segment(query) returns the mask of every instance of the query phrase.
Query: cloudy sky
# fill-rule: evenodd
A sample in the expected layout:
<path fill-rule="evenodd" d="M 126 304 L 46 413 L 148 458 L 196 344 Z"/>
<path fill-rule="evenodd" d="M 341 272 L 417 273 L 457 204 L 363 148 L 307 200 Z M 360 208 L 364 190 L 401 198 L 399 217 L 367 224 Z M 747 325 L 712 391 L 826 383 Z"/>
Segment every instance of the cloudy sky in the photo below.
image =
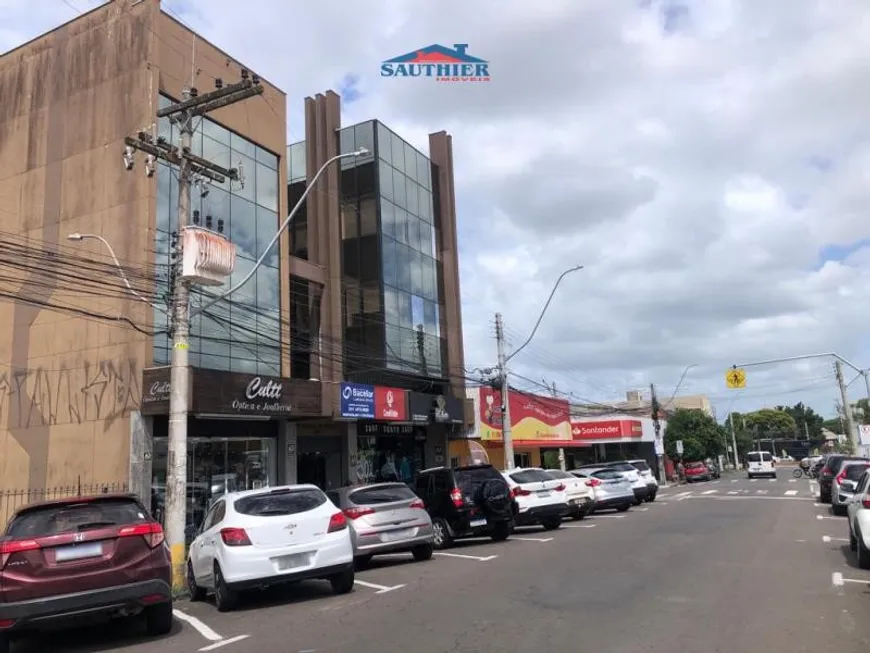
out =
<path fill-rule="evenodd" d="M 164 8 L 288 93 L 289 141 L 302 140 L 302 98 L 330 88 L 343 91 L 345 123 L 377 117 L 425 151 L 429 132 L 445 129 L 454 136 L 467 368 L 491 366 L 495 359 L 493 313 L 502 312 L 513 347 L 524 342 L 558 274 L 576 263 L 586 267 L 565 279 L 533 342 L 512 362 L 519 386 L 531 390 L 543 379 L 578 398 L 607 403 L 654 381 L 664 396 L 672 394 L 686 366 L 692 365 L 679 391 L 709 394 L 719 414 L 802 400 L 830 416 L 837 396 L 831 358 L 749 368 L 747 389 L 727 391 L 722 374 L 729 365 L 834 351 L 860 367 L 870 366 L 870 219 L 870 92 L 870 3 L 857 0 L 477 0 L 473 11 L 461 0 L 318 0 L 163 0 Z M 429 80 L 380 78 L 380 61 L 432 44 L 468 43 L 468 53 L 490 62 L 490 83 L 448 84 Z M 0 50 L 8 49 L 101 3 L 97 0 L 0 0 Z M 853 400 L 865 395 L 860 378 L 849 387 Z"/>

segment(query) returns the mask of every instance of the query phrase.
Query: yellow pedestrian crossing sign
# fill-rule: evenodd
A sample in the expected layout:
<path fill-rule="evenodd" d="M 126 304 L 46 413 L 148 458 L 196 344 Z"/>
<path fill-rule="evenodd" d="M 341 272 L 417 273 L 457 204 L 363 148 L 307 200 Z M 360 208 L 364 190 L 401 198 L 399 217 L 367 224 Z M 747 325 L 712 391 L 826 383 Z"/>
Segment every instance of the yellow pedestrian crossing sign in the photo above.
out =
<path fill-rule="evenodd" d="M 725 374 L 726 383 L 728 388 L 733 389 L 741 389 L 746 387 L 746 375 L 744 369 L 735 367 L 728 370 Z"/>

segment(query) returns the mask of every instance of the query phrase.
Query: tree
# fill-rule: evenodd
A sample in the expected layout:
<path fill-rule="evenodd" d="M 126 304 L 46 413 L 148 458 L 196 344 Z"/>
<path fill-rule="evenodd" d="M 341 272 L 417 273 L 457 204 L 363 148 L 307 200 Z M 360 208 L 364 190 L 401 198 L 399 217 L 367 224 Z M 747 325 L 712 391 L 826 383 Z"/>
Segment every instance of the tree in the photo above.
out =
<path fill-rule="evenodd" d="M 824 418 L 818 414 L 811 408 L 800 402 L 791 407 L 783 406 L 777 406 L 775 410 L 787 413 L 792 417 L 796 425 L 799 437 L 805 437 L 808 433 L 809 439 L 817 439 L 823 436 L 821 433 L 824 423 Z"/>
<path fill-rule="evenodd" d="M 823 428 L 832 432 L 836 434 L 840 435 L 844 434 L 845 430 L 843 426 L 843 422 L 839 417 L 837 418 L 829 419 L 824 421 L 822 425 Z"/>
<path fill-rule="evenodd" d="M 746 428 L 752 432 L 757 438 L 763 438 L 789 436 L 794 436 L 797 426 L 794 417 L 783 410 L 765 408 L 745 415 L 745 420 Z"/>
<path fill-rule="evenodd" d="M 664 436 L 665 451 L 671 457 L 677 456 L 676 449 L 676 441 L 682 441 L 684 450 L 682 456 L 685 461 L 697 461 L 724 453 L 724 446 L 726 431 L 716 420 L 703 411 L 696 409 L 678 409 L 669 417 Z"/>

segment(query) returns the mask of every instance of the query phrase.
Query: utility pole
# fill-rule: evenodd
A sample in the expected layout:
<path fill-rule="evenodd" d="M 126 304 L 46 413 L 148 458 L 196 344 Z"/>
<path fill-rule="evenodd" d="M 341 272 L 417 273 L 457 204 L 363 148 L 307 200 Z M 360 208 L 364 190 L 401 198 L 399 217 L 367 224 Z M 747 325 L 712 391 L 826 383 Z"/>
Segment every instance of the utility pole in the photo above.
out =
<path fill-rule="evenodd" d="M 183 261 L 184 238 L 179 238 L 175 261 L 177 281 L 172 295 L 171 316 L 172 340 L 165 521 L 166 539 L 171 552 L 173 589 L 183 590 L 186 585 L 187 441 L 189 403 L 189 334 L 190 312 L 189 299 L 191 280 L 183 278 L 179 269 Z M 191 185 L 208 180 L 223 184 L 227 179 L 244 182 L 238 168 L 226 169 L 191 153 L 195 118 L 263 93 L 259 78 L 242 69 L 240 82 L 224 86 L 221 79 L 215 80 L 216 90 L 202 95 L 193 87 L 183 90 L 183 101 L 157 111 L 157 118 L 167 117 L 179 126 L 181 136 L 179 148 L 159 136 L 140 131 L 135 138 L 125 138 L 124 164 L 128 170 L 134 169 L 133 156 L 135 149 L 147 153 L 146 176 L 154 175 L 154 161 L 158 158 L 177 166 L 179 180 L 178 221 L 179 236 L 190 224 Z"/>
<path fill-rule="evenodd" d="M 651 382 L 650 386 L 651 396 L 651 417 L 654 429 L 655 445 L 655 452 L 657 457 L 659 482 L 662 484 L 666 484 L 666 479 L 664 461 L 664 446 L 661 434 L 660 413 L 660 407 L 657 396 L 655 385 Z"/>
<path fill-rule="evenodd" d="M 504 452 L 504 470 L 514 469 L 514 452 L 511 433 L 509 382 L 507 371 L 503 319 L 501 313 L 497 313 L 495 317 L 497 348 L 497 377 L 500 384 L 501 395 L 502 428 Z"/>
<path fill-rule="evenodd" d="M 738 462 L 738 455 L 736 439 L 736 433 L 733 420 L 733 412 L 729 412 L 729 418 L 732 441 L 732 450 L 733 458 L 734 470 L 737 471 L 739 463 Z"/>
<path fill-rule="evenodd" d="M 845 422 L 845 429 L 852 447 L 852 453 L 857 454 L 859 450 L 851 407 L 848 400 L 847 391 L 842 372 L 842 365 L 840 360 L 835 360 L 835 370 L 843 407 L 843 415 Z"/>
<path fill-rule="evenodd" d="M 558 451 L 558 457 L 561 471 L 566 471 L 566 460 L 564 447 L 560 447 Z M 544 380 L 544 384 L 548 389 L 554 399 L 558 399 L 558 393 L 555 381 L 551 384 Z M 568 414 L 569 423 L 570 425 L 570 408 L 569 410 L 569 416 Z"/>

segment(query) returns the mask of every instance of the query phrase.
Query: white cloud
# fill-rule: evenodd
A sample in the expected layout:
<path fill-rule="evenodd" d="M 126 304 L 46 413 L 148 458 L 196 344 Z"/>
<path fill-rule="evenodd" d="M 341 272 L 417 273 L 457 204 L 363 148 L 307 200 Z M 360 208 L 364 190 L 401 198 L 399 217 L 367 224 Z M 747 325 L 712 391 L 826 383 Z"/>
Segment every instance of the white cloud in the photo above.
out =
<path fill-rule="evenodd" d="M 869 367 L 870 257 L 864 247 L 840 263 L 819 260 L 823 247 L 849 245 L 868 236 L 870 140 L 867 43 L 870 39 L 870 5 L 793 0 L 785 13 L 778 0 L 714 0 L 698 3 L 606 0 L 529 2 L 481 0 L 473 13 L 460 0 L 364 2 L 287 3 L 276 0 L 209 0 L 207 12 L 185 13 L 182 0 L 168 4 L 198 30 L 288 92 L 291 141 L 302 137 L 302 97 L 338 85 L 348 73 L 358 75 L 362 98 L 344 108 L 346 122 L 378 117 L 425 151 L 427 132 L 447 129 L 454 137 L 459 211 L 466 348 L 469 366 L 493 364 L 492 315 L 502 311 L 515 346 L 524 341 L 557 275 L 578 261 L 587 267 L 566 279 L 534 342 L 514 360 L 517 371 L 531 379 L 555 379 L 560 388 L 599 401 L 613 400 L 627 389 L 656 381 L 669 394 L 686 364 L 697 363 L 680 390 L 711 393 L 721 414 L 731 406 L 741 409 L 802 400 L 829 414 L 836 394 L 829 361 L 750 368 L 748 390 L 727 395 L 721 374 L 730 364 L 832 350 Z M 381 79 L 379 61 L 434 42 L 469 44 L 469 52 L 490 61 L 493 80 L 485 84 L 442 84 L 422 79 Z M 59 2 L 32 21 L 27 0 L 0 0 L 0 47 L 8 47 L 70 17 L 70 9 Z"/>

